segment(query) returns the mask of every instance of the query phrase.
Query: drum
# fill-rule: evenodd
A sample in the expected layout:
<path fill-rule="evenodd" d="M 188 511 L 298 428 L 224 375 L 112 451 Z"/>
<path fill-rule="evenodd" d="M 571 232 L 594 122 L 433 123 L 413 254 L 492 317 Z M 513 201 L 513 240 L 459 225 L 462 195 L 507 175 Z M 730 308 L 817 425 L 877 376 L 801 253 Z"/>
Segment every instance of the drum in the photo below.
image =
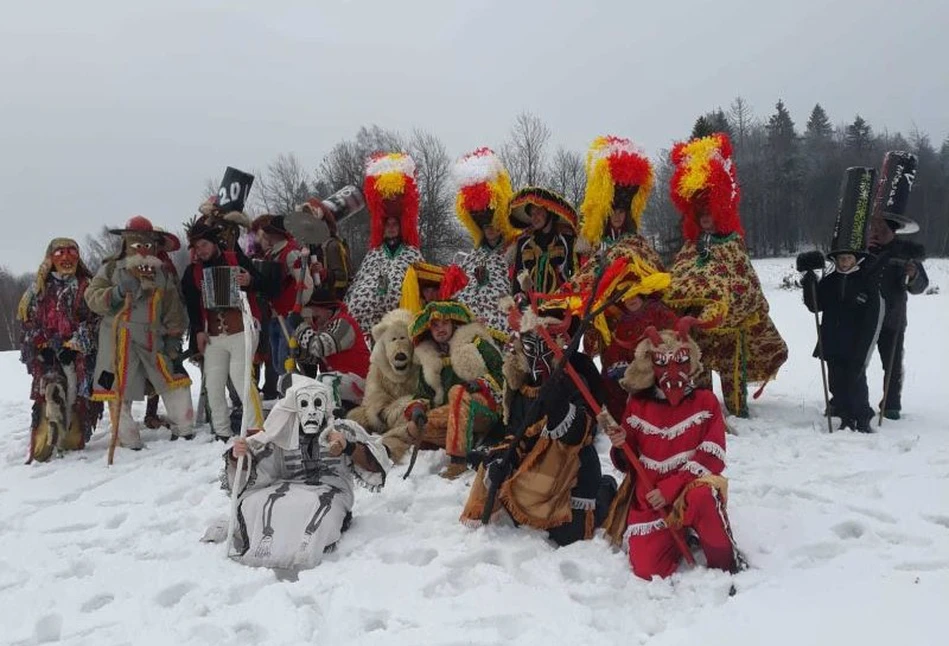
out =
<path fill-rule="evenodd" d="M 209 310 L 220 309 L 241 308 L 240 290 L 237 280 L 240 271 L 240 267 L 222 266 L 215 266 L 203 268 L 202 285 L 203 300 L 205 308 Z"/>

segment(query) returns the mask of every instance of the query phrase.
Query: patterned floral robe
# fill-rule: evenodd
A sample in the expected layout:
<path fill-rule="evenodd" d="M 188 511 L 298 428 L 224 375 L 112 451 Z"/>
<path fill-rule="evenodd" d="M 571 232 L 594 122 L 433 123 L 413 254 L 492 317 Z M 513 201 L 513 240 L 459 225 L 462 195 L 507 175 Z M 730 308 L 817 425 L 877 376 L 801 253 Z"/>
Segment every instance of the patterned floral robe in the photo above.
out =
<path fill-rule="evenodd" d="M 702 361 L 706 368 L 720 373 L 726 407 L 730 413 L 747 418 L 747 383 L 770 380 L 787 359 L 787 346 L 769 316 L 769 306 L 742 239 L 736 233 L 725 236 L 711 236 L 704 240 L 686 242 L 675 258 L 672 269 L 672 283 L 667 298 L 668 304 L 682 314 L 694 315 L 710 326 L 705 329 L 693 329 L 693 336 L 702 351 Z"/>

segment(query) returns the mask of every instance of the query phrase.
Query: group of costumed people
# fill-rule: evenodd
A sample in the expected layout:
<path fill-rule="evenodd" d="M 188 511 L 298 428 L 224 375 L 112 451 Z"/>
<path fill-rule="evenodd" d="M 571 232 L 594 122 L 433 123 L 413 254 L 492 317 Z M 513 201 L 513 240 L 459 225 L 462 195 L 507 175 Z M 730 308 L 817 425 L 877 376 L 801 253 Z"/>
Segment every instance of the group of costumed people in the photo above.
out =
<path fill-rule="evenodd" d="M 445 266 L 425 260 L 419 246 L 417 169 L 409 154 L 376 153 L 367 162 L 363 193 L 369 216 L 369 251 L 354 272 L 332 208 L 316 198 L 299 206 L 295 215 L 246 218 L 239 202 L 210 199 L 186 228 L 191 263 L 178 277 L 169 256 L 181 243 L 139 215 L 116 231 L 122 249 L 92 276 L 84 267 L 75 241 L 56 238 L 20 308 L 24 360 L 33 376 L 34 419 L 30 456 L 38 461 L 85 444 L 107 402 L 120 446 L 143 447 L 130 404 L 151 395 L 162 398 L 172 438 L 194 438 L 195 416 L 184 358 L 199 362 L 211 433 L 226 442 L 223 484 L 237 500 L 229 532 L 208 533 L 242 563 L 281 569 L 313 567 L 351 523 L 355 482 L 378 491 L 394 464 L 415 465 L 419 451 L 445 451 L 444 479 L 471 478 L 471 491 L 460 517 L 465 524 L 504 523 L 541 529 L 559 546 L 591 538 L 597 528 L 629 552 L 631 568 L 639 577 L 668 576 L 691 554 L 686 538 L 702 547 L 707 565 L 734 572 L 744 565 L 727 521 L 725 414 L 711 388 L 711 372 L 720 374 L 727 413 L 747 417 L 749 383 L 773 380 L 788 355 L 744 245 L 738 210 L 740 191 L 728 137 L 717 134 L 677 145 L 671 154 L 675 170 L 669 190 L 682 218 L 683 246 L 667 270 L 639 226 L 656 178 L 650 160 L 627 139 L 600 136 L 588 149 L 586 195 L 578 210 L 554 191 L 532 186 L 515 192 L 500 158 L 486 147 L 461 157 L 453 167 L 456 215 L 472 241 L 460 264 Z M 608 436 L 622 484 L 602 472 L 594 441 L 600 430 Z M 210 292 L 218 268 L 230 268 L 240 298 L 218 302 Z M 321 221 L 329 233 L 317 246 L 295 238 L 291 231 L 300 220 Z M 263 398 L 280 398 L 264 419 L 258 381 L 264 375 Z M 899 327 L 890 344 L 903 343 Z"/>

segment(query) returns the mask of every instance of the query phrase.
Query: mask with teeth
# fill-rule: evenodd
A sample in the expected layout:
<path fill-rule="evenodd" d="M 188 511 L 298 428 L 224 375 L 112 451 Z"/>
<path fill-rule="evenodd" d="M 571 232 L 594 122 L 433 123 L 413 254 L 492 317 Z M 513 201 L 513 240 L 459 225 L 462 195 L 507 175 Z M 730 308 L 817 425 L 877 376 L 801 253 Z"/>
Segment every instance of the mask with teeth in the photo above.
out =
<path fill-rule="evenodd" d="M 329 386 L 322 383 L 317 382 L 295 388 L 295 399 L 297 414 L 300 425 L 300 431 L 305 435 L 318 435 L 327 427 L 332 420 L 333 402 L 333 394 Z"/>
<path fill-rule="evenodd" d="M 154 288 L 156 275 L 162 265 L 162 260 L 156 256 L 160 246 L 158 240 L 152 236 L 134 233 L 125 234 L 125 247 L 126 251 L 125 266 L 130 273 L 141 281 L 145 289 Z"/>
<path fill-rule="evenodd" d="M 627 367 L 620 385 L 629 392 L 633 393 L 653 388 L 657 389 L 665 400 L 675 407 L 694 390 L 694 377 L 701 372 L 701 353 L 696 343 L 689 335 L 690 327 L 697 321 L 690 317 L 682 317 L 677 323 L 674 330 L 665 330 L 659 331 L 653 327 L 648 328 L 636 348 L 634 358 Z"/>

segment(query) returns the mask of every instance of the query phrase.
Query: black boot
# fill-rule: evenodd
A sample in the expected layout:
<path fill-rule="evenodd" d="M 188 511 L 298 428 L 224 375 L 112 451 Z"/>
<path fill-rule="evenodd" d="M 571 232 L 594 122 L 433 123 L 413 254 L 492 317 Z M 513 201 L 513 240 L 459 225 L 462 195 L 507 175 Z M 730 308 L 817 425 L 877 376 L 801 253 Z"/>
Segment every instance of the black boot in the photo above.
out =
<path fill-rule="evenodd" d="M 609 475 L 601 475 L 600 485 L 596 497 L 595 520 L 595 527 L 600 527 L 607 517 L 610 508 L 618 490 L 616 479 Z"/>

